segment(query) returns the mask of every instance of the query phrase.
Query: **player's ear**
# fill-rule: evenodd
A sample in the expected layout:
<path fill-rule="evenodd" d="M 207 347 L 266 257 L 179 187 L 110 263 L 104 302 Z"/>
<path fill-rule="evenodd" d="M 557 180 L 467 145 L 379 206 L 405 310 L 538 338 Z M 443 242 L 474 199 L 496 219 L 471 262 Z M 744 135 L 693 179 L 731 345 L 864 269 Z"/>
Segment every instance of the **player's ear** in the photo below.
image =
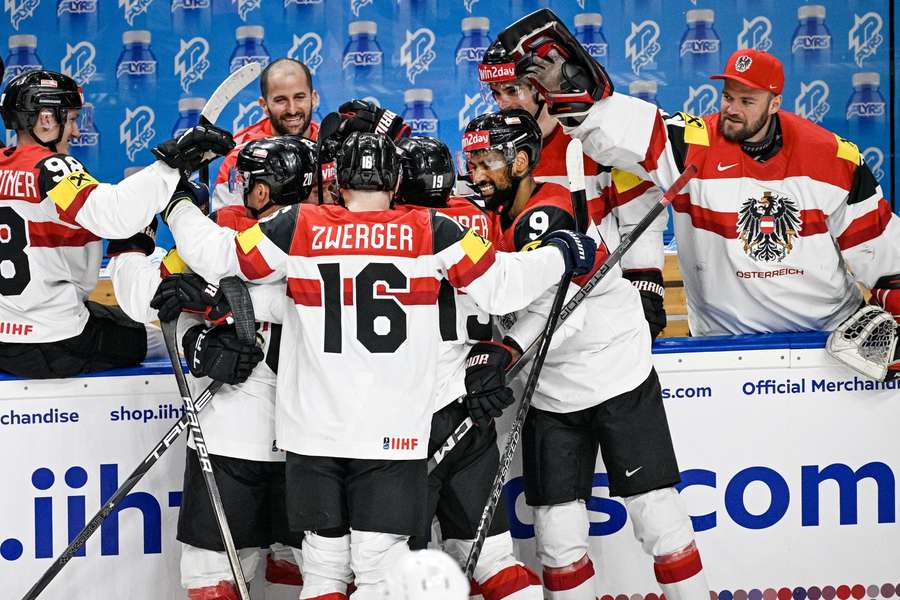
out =
<path fill-rule="evenodd" d="M 312 90 L 311 94 L 312 108 L 314 112 L 318 107 L 320 101 L 318 93 L 316 90 Z"/>
<path fill-rule="evenodd" d="M 770 115 L 775 114 L 780 108 L 782 103 L 783 97 L 781 94 L 779 94 L 774 96 L 774 97 L 769 104 L 768 113 Z"/>
<path fill-rule="evenodd" d="M 266 101 L 264 97 L 260 97 L 258 100 L 259 105 L 263 110 L 267 117 L 270 117 Z"/>
<path fill-rule="evenodd" d="M 529 160 L 527 152 L 523 150 L 519 150 L 516 154 L 512 167 L 512 173 L 514 176 L 521 177 L 527 174 Z"/>
<path fill-rule="evenodd" d="M 263 206 L 268 202 L 269 198 L 269 186 L 262 182 L 256 182 L 253 189 L 251 193 L 258 202 L 258 206 Z"/>

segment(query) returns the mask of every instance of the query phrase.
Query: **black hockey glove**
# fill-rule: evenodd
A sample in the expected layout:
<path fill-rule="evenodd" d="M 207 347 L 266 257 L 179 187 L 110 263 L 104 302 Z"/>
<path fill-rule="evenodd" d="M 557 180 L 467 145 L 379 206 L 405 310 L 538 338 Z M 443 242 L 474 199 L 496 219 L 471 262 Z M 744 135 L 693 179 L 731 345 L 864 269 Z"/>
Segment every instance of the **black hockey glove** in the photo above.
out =
<path fill-rule="evenodd" d="M 184 355 L 190 371 L 196 377 L 208 377 L 231 385 L 242 383 L 247 379 L 254 368 L 264 357 L 262 350 L 255 343 L 247 344 L 240 342 L 233 326 L 220 326 L 208 328 L 202 325 L 197 325 L 188 330 L 184 335 L 182 341 Z"/>
<path fill-rule="evenodd" d="M 553 245 L 561 251 L 565 264 L 565 272 L 570 272 L 575 276 L 590 272 L 593 268 L 596 254 L 596 242 L 587 235 L 568 230 L 556 230 L 548 234 L 541 239 L 541 246 Z"/>
<path fill-rule="evenodd" d="M 215 324 L 225 323 L 232 312 L 227 299 L 218 286 L 209 284 L 201 277 L 192 273 L 180 273 L 163 278 L 150 304 L 151 308 L 157 309 L 160 321 L 170 321 L 176 319 L 182 311 L 202 315 L 204 319 Z"/>
<path fill-rule="evenodd" d="M 148 256 L 154 253 L 157 228 L 157 220 L 155 214 L 153 219 L 145 228 L 126 239 L 109 240 L 107 244 L 107 256 L 111 258 L 127 252 L 140 252 Z"/>
<path fill-rule="evenodd" d="M 218 156 L 226 155 L 235 145 L 230 132 L 211 125 L 198 125 L 189 129 L 176 139 L 171 139 L 164 142 L 152 149 L 154 156 L 171 167 L 179 170 L 186 175 L 209 163 Z"/>
<path fill-rule="evenodd" d="M 471 349 L 466 362 L 465 383 L 467 391 L 465 402 L 470 416 L 478 427 L 488 427 L 493 419 L 501 416 L 503 409 L 512 404 L 514 400 L 512 390 L 506 386 L 506 370 L 512 365 L 513 355 L 509 348 L 503 344 L 492 342 L 480 342 Z"/>
<path fill-rule="evenodd" d="M 623 272 L 624 278 L 630 281 L 639 292 L 645 316 L 648 323 L 653 341 L 665 329 L 667 322 L 664 304 L 664 289 L 662 273 L 657 269 L 639 269 L 637 270 L 627 270 Z"/>
<path fill-rule="evenodd" d="M 343 120 L 338 129 L 338 135 L 341 141 L 349 136 L 352 132 L 381 133 L 396 141 L 402 137 L 407 137 L 411 130 L 399 115 L 389 110 L 384 109 L 368 101 L 354 99 L 341 105 L 338 110 Z"/>
<path fill-rule="evenodd" d="M 209 188 L 204 184 L 194 182 L 186 178 L 181 178 L 175 191 L 161 214 L 164 222 L 168 224 L 168 218 L 174 208 L 181 202 L 186 201 L 195 204 L 205 215 L 208 211 L 209 201 Z"/>

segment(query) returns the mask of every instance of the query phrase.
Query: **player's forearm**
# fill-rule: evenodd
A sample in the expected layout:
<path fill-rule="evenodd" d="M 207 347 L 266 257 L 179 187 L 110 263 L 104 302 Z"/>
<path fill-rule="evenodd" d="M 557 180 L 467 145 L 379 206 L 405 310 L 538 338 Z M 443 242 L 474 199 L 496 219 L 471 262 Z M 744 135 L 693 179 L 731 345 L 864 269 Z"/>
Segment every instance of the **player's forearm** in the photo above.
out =
<path fill-rule="evenodd" d="M 483 274 L 464 289 L 482 309 L 492 314 L 503 314 L 521 310 L 536 300 L 549 288 L 558 282 L 564 273 L 565 263 L 557 248 L 547 247 L 521 253 L 497 252 L 494 263 Z"/>
<path fill-rule="evenodd" d="M 235 231 L 216 224 L 203 214 L 196 206 L 189 202 L 180 202 L 172 211 L 167 221 L 182 260 L 196 273 L 209 282 L 217 282 L 226 276 L 242 275 L 236 252 Z"/>
<path fill-rule="evenodd" d="M 270 283 L 261 285 L 249 285 L 248 288 L 252 302 L 256 320 L 260 322 L 266 322 L 278 324 L 283 324 L 288 300 L 286 293 L 285 286 L 281 283 Z"/>
<path fill-rule="evenodd" d="M 160 276 L 159 265 L 150 257 L 138 252 L 126 252 L 110 259 L 108 266 L 116 299 L 120 307 L 131 319 L 145 324 L 158 320 L 157 310 L 150 308 L 150 302 L 160 283 Z"/>

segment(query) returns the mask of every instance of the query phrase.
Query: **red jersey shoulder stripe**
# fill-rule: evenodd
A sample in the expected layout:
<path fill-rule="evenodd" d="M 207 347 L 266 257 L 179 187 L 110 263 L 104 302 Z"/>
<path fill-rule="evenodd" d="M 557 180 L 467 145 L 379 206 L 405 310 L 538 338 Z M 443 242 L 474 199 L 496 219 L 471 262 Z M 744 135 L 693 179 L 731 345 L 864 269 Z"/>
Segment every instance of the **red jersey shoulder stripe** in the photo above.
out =
<path fill-rule="evenodd" d="M 837 238 L 839 248 L 843 251 L 878 237 L 884 233 L 893 214 L 889 204 L 882 198 L 878 203 L 877 208 L 854 219 L 846 229 Z"/>

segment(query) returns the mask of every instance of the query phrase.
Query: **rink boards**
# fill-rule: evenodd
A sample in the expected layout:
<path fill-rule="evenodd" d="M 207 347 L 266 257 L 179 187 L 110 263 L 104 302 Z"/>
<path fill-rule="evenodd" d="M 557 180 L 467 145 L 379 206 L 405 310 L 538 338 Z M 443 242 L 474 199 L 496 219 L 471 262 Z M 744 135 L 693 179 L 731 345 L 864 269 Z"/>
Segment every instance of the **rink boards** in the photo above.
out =
<path fill-rule="evenodd" d="M 778 598 L 881 598 L 900 593 L 900 532 L 897 525 L 896 475 L 900 467 L 900 447 L 896 432 L 900 416 L 900 386 L 875 384 L 832 362 L 824 353 L 822 334 L 799 334 L 697 340 L 672 338 L 657 343 L 655 354 L 682 476 L 681 492 L 689 509 L 710 583 L 721 600 Z M 52 381 L 0 379 L 0 598 L 20 598 L 73 537 L 180 415 L 180 400 L 169 367 L 150 363 L 142 368 L 102 376 Z M 67 565 L 41 598 L 64 600 L 75 597 L 144 600 L 181 597 L 178 575 L 179 549 L 175 537 L 184 455 L 182 443 L 170 450 L 88 542 L 85 551 Z M 598 460 L 591 501 L 591 551 L 599 578 L 598 595 L 654 598 L 659 593 L 650 562 L 634 539 L 622 502 L 609 498 L 605 470 Z M 512 531 L 521 557 L 535 567 L 532 515 L 524 500 L 518 463 L 507 486 Z"/>

